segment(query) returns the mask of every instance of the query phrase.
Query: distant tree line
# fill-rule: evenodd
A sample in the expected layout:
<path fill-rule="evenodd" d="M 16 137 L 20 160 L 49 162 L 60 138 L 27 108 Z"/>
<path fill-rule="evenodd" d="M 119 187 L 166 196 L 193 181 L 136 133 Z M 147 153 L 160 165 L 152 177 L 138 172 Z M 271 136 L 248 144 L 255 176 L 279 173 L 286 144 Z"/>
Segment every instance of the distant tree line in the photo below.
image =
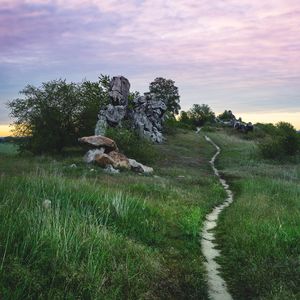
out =
<path fill-rule="evenodd" d="M 38 87 L 27 85 L 20 93 L 23 97 L 7 102 L 13 119 L 14 131 L 15 135 L 22 138 L 17 139 L 20 145 L 20 150 L 28 150 L 34 153 L 60 152 L 66 147 L 77 145 L 78 137 L 93 135 L 99 109 L 109 103 L 109 91 L 110 77 L 102 74 L 97 82 L 93 82 L 85 80 L 80 83 L 69 83 L 61 79 L 47 82 Z M 222 123 L 236 118 L 229 109 L 217 116 L 207 104 L 194 104 L 189 110 L 180 112 L 180 96 L 174 80 L 159 77 L 149 84 L 149 93 L 154 94 L 157 99 L 164 101 L 167 107 L 167 111 L 164 122 L 164 133 L 173 134 L 178 128 L 195 129 L 202 126 L 220 127 Z M 256 138 L 262 156 L 266 158 L 279 159 L 286 156 L 292 156 L 299 153 L 300 146 L 299 135 L 291 124 L 285 122 L 281 122 L 276 125 L 270 124 L 256 124 L 255 129 L 247 138 Z M 134 98 L 138 96 L 139 92 L 131 92 L 129 96 L 129 108 L 133 103 Z M 114 133 L 114 137 L 120 137 L 119 133 Z M 133 137 L 132 133 L 127 133 L 127 137 Z M 133 138 L 132 142 L 137 143 Z"/>

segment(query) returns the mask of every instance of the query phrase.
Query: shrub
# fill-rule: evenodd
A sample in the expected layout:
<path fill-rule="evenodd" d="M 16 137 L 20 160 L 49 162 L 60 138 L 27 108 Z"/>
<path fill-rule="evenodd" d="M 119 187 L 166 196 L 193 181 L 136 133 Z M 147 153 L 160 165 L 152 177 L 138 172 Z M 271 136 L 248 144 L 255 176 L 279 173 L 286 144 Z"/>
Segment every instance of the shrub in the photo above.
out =
<path fill-rule="evenodd" d="M 107 129 L 106 136 L 114 140 L 117 144 L 121 152 L 125 154 L 127 157 L 135 159 L 140 162 L 146 164 L 153 163 L 159 154 L 152 143 L 144 138 L 138 136 L 138 135 L 135 131 L 125 128 L 111 128 L 111 127 Z"/>
<path fill-rule="evenodd" d="M 277 159 L 281 159 L 287 156 L 295 155 L 299 152 L 300 148 L 300 142 L 299 137 L 294 127 L 290 124 L 286 122 L 279 122 L 276 126 L 268 124 L 264 129 L 266 136 L 263 141 L 259 143 L 259 148 L 261 153 L 264 158 Z"/>
<path fill-rule="evenodd" d="M 98 112 L 100 105 L 106 104 L 108 98 L 106 82 L 108 78 L 102 75 L 99 82 L 93 82 L 85 81 L 79 84 L 73 83 L 67 83 L 66 80 L 56 80 L 43 83 L 40 88 L 28 84 L 20 93 L 25 97 L 15 99 L 9 102 L 8 106 L 14 119 L 15 135 L 26 137 L 28 138 L 20 141 L 20 150 L 28 150 L 34 153 L 61 152 L 64 147 L 77 144 L 77 138 L 84 135 L 89 135 L 93 134 Z"/>

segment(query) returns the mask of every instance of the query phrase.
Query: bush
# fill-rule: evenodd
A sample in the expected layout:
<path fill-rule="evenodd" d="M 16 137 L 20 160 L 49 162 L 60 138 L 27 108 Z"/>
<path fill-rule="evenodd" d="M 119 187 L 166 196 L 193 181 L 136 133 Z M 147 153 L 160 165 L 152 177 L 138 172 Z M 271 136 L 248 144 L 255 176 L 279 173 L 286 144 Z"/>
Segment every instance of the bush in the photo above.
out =
<path fill-rule="evenodd" d="M 28 138 L 20 140 L 20 151 L 28 150 L 34 153 L 61 152 L 63 148 L 77 144 L 78 137 L 93 134 L 98 112 L 101 105 L 105 105 L 108 99 L 107 88 L 104 83 L 108 80 L 107 76 L 101 76 L 99 82 L 93 82 L 85 81 L 79 84 L 73 83 L 67 83 L 66 80 L 56 80 L 43 83 L 40 88 L 28 84 L 20 93 L 25 97 L 15 99 L 9 102 L 8 106 L 14 119 L 15 135 Z"/>
<path fill-rule="evenodd" d="M 264 158 L 277 159 L 281 159 L 287 156 L 291 156 L 295 155 L 299 152 L 300 148 L 300 139 L 294 127 L 290 124 L 286 122 L 279 122 L 276 126 L 268 124 L 264 129 L 266 136 L 263 141 L 259 143 L 259 148 L 261 153 Z"/>
<path fill-rule="evenodd" d="M 149 164 L 153 163 L 159 154 L 154 145 L 149 141 L 144 138 L 139 137 L 136 132 L 126 128 L 113 128 L 109 127 L 106 132 L 106 136 L 114 140 L 117 144 L 121 152 L 125 154 L 128 157 L 136 160 L 142 163 Z"/>

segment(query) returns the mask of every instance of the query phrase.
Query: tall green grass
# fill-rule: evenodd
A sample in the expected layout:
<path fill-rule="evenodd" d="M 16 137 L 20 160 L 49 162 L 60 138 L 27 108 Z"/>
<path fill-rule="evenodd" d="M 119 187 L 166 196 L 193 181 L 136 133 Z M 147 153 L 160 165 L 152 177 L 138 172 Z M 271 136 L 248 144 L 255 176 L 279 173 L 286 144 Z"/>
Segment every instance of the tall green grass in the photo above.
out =
<path fill-rule="evenodd" d="M 146 248 L 137 242 L 131 242 L 140 239 L 154 244 L 160 236 L 154 234 L 156 226 L 155 222 L 147 222 L 147 217 L 151 219 L 153 212 L 148 210 L 141 202 L 131 197 L 127 197 L 120 193 L 114 194 L 107 194 L 91 184 L 66 181 L 62 178 L 45 177 L 39 178 L 18 178 L 14 179 L 2 177 L 0 181 L 0 193 L 2 197 L 0 211 L 0 254 L 1 294 L 3 298 L 31 299 L 36 298 L 62 298 L 109 299 L 147 297 L 144 294 L 148 287 L 154 284 L 163 271 L 161 268 L 160 255 L 150 247 Z M 42 208 L 44 199 L 49 199 L 51 203 L 51 209 Z"/>
<path fill-rule="evenodd" d="M 152 165 L 155 171 L 154 176 L 142 176 L 132 172 L 122 172 L 116 175 L 108 174 L 95 165 L 84 165 L 81 156 L 46 156 L 34 157 L 0 154 L 0 298 L 7 299 L 207 299 L 207 289 L 205 279 L 205 272 L 199 244 L 199 233 L 206 214 L 215 205 L 223 201 L 224 191 L 212 173 L 208 162 L 215 149 L 206 144 L 204 138 L 191 132 L 179 130 L 177 134 L 169 138 L 166 144 L 153 146 L 160 154 Z M 45 209 L 42 203 L 46 200 L 51 201 L 51 208 Z M 69 167 L 73 163 L 77 164 L 75 168 Z"/>
<path fill-rule="evenodd" d="M 223 151 L 218 161 L 218 165 L 233 188 L 235 195 L 235 200 L 231 207 L 222 214 L 218 229 L 218 235 L 223 253 L 221 261 L 225 277 L 234 296 L 238 299 L 300 299 L 300 293 L 300 187 L 299 183 L 300 165 L 291 163 L 281 163 L 263 160 L 257 154 L 257 147 L 254 141 L 242 140 L 235 136 L 229 136 L 222 134 L 212 134 L 212 138 L 222 147 Z"/>

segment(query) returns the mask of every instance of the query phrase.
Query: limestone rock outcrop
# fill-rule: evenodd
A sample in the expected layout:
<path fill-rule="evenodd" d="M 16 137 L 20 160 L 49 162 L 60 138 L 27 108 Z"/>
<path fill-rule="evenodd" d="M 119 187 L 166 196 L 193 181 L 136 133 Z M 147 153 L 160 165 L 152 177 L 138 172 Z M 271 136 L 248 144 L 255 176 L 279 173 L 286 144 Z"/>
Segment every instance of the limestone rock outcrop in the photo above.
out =
<path fill-rule="evenodd" d="M 123 154 L 119 152 L 117 145 L 114 140 L 104 136 L 91 136 L 87 137 L 79 138 L 79 142 L 83 145 L 93 147 L 85 155 L 83 159 L 87 163 L 95 163 L 100 166 L 109 170 L 122 169 L 132 170 L 136 172 L 143 173 L 149 173 L 153 172 L 153 168 L 144 165 L 138 162 L 133 159 L 129 159 Z M 116 173 L 115 171 L 110 173 Z"/>
<path fill-rule="evenodd" d="M 111 139 L 107 137 L 99 135 L 91 136 L 79 138 L 78 141 L 83 144 L 94 147 L 95 148 L 104 148 L 106 153 L 114 150 L 118 150 L 116 143 Z"/>
<path fill-rule="evenodd" d="M 139 135 L 159 144 L 163 141 L 162 127 L 163 117 L 167 109 L 166 105 L 162 99 L 156 99 L 154 95 L 150 93 L 146 93 L 142 96 L 139 96 L 134 99 L 130 109 L 128 105 L 128 99 L 130 91 L 130 83 L 124 76 L 118 76 L 112 78 L 110 83 L 109 92 L 110 103 L 105 107 L 100 109 L 98 116 L 98 120 L 95 129 L 95 135 L 105 135 L 108 126 L 117 127 L 122 126 L 122 121 L 127 120 L 130 122 L 133 129 L 137 130 Z"/>

